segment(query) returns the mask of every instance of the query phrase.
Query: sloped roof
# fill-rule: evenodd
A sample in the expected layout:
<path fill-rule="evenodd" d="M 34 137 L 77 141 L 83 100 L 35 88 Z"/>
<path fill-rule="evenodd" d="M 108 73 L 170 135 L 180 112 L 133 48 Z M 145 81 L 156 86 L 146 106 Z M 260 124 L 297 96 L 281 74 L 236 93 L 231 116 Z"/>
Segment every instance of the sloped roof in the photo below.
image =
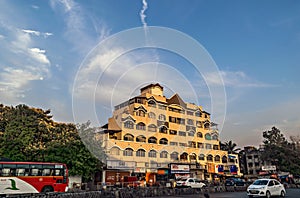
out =
<path fill-rule="evenodd" d="M 106 132 L 113 131 L 117 132 L 121 131 L 121 129 L 114 118 L 109 118 L 108 121 L 108 123 L 100 127 L 101 128 L 105 130 Z"/>
<path fill-rule="evenodd" d="M 167 99 L 167 101 L 168 105 L 175 104 L 179 105 L 185 108 L 186 108 L 186 104 L 181 98 L 178 94 L 174 94 L 171 98 Z"/>
<path fill-rule="evenodd" d="M 140 88 L 141 92 L 144 90 L 150 88 L 148 87 L 152 87 L 159 86 L 163 91 L 163 87 L 158 83 L 154 84 L 150 84 L 146 86 L 141 88 L 141 90 Z"/>
<path fill-rule="evenodd" d="M 109 118 L 108 123 L 108 130 L 113 131 L 121 131 L 121 128 L 120 127 L 114 118 Z"/>

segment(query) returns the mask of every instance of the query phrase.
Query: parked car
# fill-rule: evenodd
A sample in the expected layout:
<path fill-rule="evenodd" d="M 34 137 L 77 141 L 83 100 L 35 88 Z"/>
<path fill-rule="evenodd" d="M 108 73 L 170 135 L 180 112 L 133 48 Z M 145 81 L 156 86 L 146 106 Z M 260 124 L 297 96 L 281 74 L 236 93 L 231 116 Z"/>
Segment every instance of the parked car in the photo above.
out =
<path fill-rule="evenodd" d="M 239 178 L 229 178 L 225 180 L 225 186 L 245 186 L 246 182 L 243 180 Z"/>
<path fill-rule="evenodd" d="M 176 182 L 176 187 L 182 187 L 197 188 L 201 188 L 205 186 L 206 186 L 206 184 L 202 182 L 198 179 L 194 178 L 185 178 L 181 179 L 177 181 Z"/>
<path fill-rule="evenodd" d="M 247 188 L 247 194 L 249 198 L 253 197 L 257 197 L 257 196 L 261 197 L 265 197 L 269 198 L 272 196 L 277 196 L 284 197 L 286 193 L 286 191 L 283 185 L 278 181 L 274 179 L 258 179 Z"/>

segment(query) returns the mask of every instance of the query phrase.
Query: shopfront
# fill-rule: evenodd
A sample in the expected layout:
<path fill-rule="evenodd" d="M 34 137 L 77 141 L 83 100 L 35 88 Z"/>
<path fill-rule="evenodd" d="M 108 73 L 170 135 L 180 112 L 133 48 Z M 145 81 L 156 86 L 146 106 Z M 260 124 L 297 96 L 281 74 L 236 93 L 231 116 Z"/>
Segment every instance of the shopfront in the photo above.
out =
<path fill-rule="evenodd" d="M 190 165 L 188 164 L 182 164 L 172 163 L 171 165 L 170 163 L 170 168 L 171 174 L 175 176 L 175 179 L 186 178 L 190 177 Z"/>

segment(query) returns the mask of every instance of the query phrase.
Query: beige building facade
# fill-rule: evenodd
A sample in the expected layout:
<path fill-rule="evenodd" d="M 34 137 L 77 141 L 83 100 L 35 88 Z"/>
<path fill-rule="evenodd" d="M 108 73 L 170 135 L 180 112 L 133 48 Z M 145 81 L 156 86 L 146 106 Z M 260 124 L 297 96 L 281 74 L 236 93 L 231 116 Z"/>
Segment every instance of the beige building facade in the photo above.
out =
<path fill-rule="evenodd" d="M 211 122 L 209 113 L 204 111 L 202 107 L 191 103 L 184 102 L 177 93 L 169 98 L 164 97 L 163 88 L 159 83 L 142 87 L 139 95 L 115 107 L 112 117 L 108 119 L 108 123 L 102 127 L 103 131 L 103 146 L 107 155 L 106 167 L 103 173 L 103 181 L 112 183 L 122 181 L 124 175 L 135 175 L 142 179 L 144 176 L 147 182 L 155 182 L 172 178 L 185 177 L 191 177 L 198 178 L 202 180 L 214 180 L 226 175 L 231 176 L 239 175 L 238 157 L 229 156 L 226 151 L 220 150 L 219 141 L 219 134 L 216 125 Z"/>

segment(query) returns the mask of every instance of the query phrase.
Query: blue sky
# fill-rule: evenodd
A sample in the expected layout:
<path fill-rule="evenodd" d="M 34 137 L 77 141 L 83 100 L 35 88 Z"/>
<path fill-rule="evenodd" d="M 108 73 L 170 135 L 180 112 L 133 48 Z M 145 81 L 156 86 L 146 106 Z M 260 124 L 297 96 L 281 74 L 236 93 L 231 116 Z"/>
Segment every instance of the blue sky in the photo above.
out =
<path fill-rule="evenodd" d="M 232 140 L 241 146 L 250 145 L 260 145 L 262 138 L 262 132 L 276 126 L 288 137 L 292 135 L 300 135 L 300 66 L 300 2 L 296 0 L 235 1 L 165 0 L 129 0 L 117 1 L 91 0 L 87 1 L 59 0 L 42 1 L 34 0 L 1 0 L 0 8 L 0 102 L 6 105 L 16 105 L 22 103 L 32 106 L 51 110 L 55 120 L 65 122 L 84 122 L 92 119 L 94 113 L 98 119 L 94 124 L 104 124 L 111 115 L 112 107 L 139 93 L 139 89 L 148 83 L 159 82 L 165 87 L 167 98 L 177 92 L 186 102 L 194 102 L 204 107 L 208 112 L 212 112 L 211 91 L 207 85 L 217 82 L 214 75 L 201 76 L 195 69 L 193 64 L 179 55 L 164 49 L 142 47 L 123 54 L 106 69 L 100 64 L 111 61 L 112 57 L 124 48 L 116 43 L 109 46 L 103 46 L 105 42 L 117 34 L 135 28 L 150 28 L 154 26 L 176 30 L 203 46 L 217 66 L 219 74 L 223 79 L 226 96 L 226 114 L 221 133 L 222 141 Z M 144 40 L 156 40 L 149 31 Z M 98 46 L 106 48 L 99 56 Z M 92 61 L 96 61 L 96 69 L 90 67 Z M 133 39 L 123 43 L 130 46 Z M 81 114 L 75 116 L 74 108 Z M 90 103 L 94 107 L 87 107 Z M 218 117 L 212 114 L 213 119 Z M 145 38 L 141 36 L 137 40 Z"/>

